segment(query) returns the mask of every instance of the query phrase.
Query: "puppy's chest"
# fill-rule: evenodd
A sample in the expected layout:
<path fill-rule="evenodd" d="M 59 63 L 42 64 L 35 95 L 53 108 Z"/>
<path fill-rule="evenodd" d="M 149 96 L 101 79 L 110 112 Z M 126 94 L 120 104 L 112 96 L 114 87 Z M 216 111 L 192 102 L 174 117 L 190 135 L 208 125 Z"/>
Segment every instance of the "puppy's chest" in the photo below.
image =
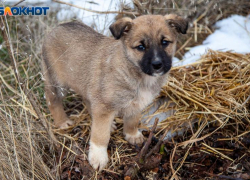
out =
<path fill-rule="evenodd" d="M 156 95 L 156 93 L 149 89 L 140 89 L 137 94 L 135 98 L 131 101 L 131 108 L 133 108 L 137 109 L 142 110 L 148 106 L 154 99 Z"/>

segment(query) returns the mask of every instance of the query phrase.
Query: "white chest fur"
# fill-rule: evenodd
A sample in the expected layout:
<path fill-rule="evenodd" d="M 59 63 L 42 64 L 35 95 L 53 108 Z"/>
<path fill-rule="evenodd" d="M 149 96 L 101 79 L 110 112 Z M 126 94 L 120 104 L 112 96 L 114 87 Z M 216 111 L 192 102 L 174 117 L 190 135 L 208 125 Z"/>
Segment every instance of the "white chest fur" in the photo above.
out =
<path fill-rule="evenodd" d="M 139 109 L 142 110 L 148 106 L 154 99 L 158 94 L 160 92 L 156 92 L 154 87 L 156 86 L 157 81 L 157 77 L 150 76 L 146 76 L 145 78 L 144 76 L 143 86 L 142 86 L 138 88 L 138 92 L 136 100 L 135 99 L 136 103 L 137 104 Z"/>
<path fill-rule="evenodd" d="M 135 91 L 136 93 L 133 99 L 129 99 L 126 104 L 122 111 L 123 111 L 122 113 L 131 115 L 141 113 L 141 111 L 145 109 L 148 105 L 152 103 L 155 97 L 159 94 L 160 90 L 160 88 L 155 88 L 158 86 L 157 83 L 157 78 L 148 76 L 149 77 L 145 78 L 143 82 L 140 82 L 143 84 L 138 84 L 136 91 Z"/>
<path fill-rule="evenodd" d="M 134 103 L 138 105 L 136 106 L 138 106 L 140 110 L 142 110 L 148 106 L 153 101 L 155 97 L 152 92 L 148 89 L 143 89 L 138 92 L 138 96 Z"/>
<path fill-rule="evenodd" d="M 122 111 L 122 114 L 127 115 L 131 115 L 141 113 L 141 111 L 147 107 L 150 103 L 152 103 L 155 97 L 151 91 L 147 89 L 139 89 L 137 93 L 137 94 L 134 99 L 129 100 L 125 107 Z"/>
<path fill-rule="evenodd" d="M 137 114 L 142 112 L 142 110 L 146 108 L 149 104 L 153 102 L 154 99 L 157 94 L 156 94 L 149 90 L 151 89 L 138 89 L 138 90 L 134 98 L 127 101 L 127 102 L 123 108 L 122 108 L 120 113 L 123 115 L 127 115 L 129 116 Z"/>
<path fill-rule="evenodd" d="M 132 103 L 135 107 L 133 108 L 137 108 L 141 111 L 148 106 L 152 102 L 159 92 L 156 92 L 154 87 L 155 87 L 157 80 L 157 78 L 152 76 L 146 76 L 143 82 L 142 81 L 143 85 L 138 87 L 137 92 L 136 98 L 132 101 Z"/>

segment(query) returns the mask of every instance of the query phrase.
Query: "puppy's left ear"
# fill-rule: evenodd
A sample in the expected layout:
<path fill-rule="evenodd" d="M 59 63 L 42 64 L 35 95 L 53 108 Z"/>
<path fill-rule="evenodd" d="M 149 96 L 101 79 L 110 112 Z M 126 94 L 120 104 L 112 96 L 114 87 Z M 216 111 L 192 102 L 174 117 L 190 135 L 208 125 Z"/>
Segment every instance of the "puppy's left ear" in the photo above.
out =
<path fill-rule="evenodd" d="M 125 18 L 122 18 L 113 23 L 109 28 L 112 34 L 115 38 L 116 39 L 120 39 L 124 34 L 124 33 L 128 32 L 131 28 L 132 26 L 132 19 L 128 17 L 123 17 Z"/>
<path fill-rule="evenodd" d="M 173 28 L 179 33 L 186 34 L 188 27 L 188 21 L 177 15 L 173 14 L 169 14 L 164 16 L 168 25 L 172 28 Z"/>

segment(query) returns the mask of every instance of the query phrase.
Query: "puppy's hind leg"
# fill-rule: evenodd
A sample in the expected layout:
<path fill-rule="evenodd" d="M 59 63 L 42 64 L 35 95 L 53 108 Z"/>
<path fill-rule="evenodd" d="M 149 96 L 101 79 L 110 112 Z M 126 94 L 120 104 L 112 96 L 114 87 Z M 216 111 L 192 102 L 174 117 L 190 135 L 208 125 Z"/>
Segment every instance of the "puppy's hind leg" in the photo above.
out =
<path fill-rule="evenodd" d="M 63 93 L 60 88 L 56 86 L 56 83 L 51 83 L 52 80 L 47 75 L 45 82 L 45 92 L 47 104 L 54 120 L 54 125 L 59 128 L 62 129 L 69 127 L 69 126 L 74 124 L 74 122 L 68 118 L 64 110 L 62 100 L 63 96 L 62 92 Z"/>

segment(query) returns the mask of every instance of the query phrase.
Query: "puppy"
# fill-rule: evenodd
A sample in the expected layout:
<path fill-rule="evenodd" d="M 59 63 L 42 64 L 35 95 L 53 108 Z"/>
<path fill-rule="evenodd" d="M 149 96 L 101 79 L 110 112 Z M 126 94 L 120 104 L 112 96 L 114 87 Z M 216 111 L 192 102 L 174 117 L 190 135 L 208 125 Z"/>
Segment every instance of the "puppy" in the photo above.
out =
<path fill-rule="evenodd" d="M 107 147 L 110 137 L 110 133 L 114 126 L 113 121 L 116 116 L 122 117 L 124 122 L 123 132 L 127 141 L 132 144 L 139 144 L 143 142 L 143 136 L 137 127 L 141 117 L 141 111 L 152 102 L 154 98 L 158 95 L 162 87 L 166 82 L 168 73 L 171 68 L 172 62 L 172 58 L 175 53 L 177 38 L 178 33 L 186 34 L 188 25 L 187 21 L 176 15 L 171 14 L 166 16 L 158 15 L 147 15 L 141 16 L 133 20 L 127 17 L 118 20 L 110 26 L 110 30 L 114 38 L 108 37 L 98 33 L 86 25 L 79 22 L 71 22 L 62 24 L 52 30 L 52 31 L 45 39 L 43 47 L 43 71 L 45 79 L 45 90 L 47 103 L 54 120 L 54 125 L 60 128 L 65 128 L 73 124 L 64 111 L 62 101 L 65 89 L 70 88 L 80 95 L 85 103 L 92 118 L 92 122 L 90 144 L 88 159 L 93 168 L 101 170 L 105 167 L 108 161 Z"/>

